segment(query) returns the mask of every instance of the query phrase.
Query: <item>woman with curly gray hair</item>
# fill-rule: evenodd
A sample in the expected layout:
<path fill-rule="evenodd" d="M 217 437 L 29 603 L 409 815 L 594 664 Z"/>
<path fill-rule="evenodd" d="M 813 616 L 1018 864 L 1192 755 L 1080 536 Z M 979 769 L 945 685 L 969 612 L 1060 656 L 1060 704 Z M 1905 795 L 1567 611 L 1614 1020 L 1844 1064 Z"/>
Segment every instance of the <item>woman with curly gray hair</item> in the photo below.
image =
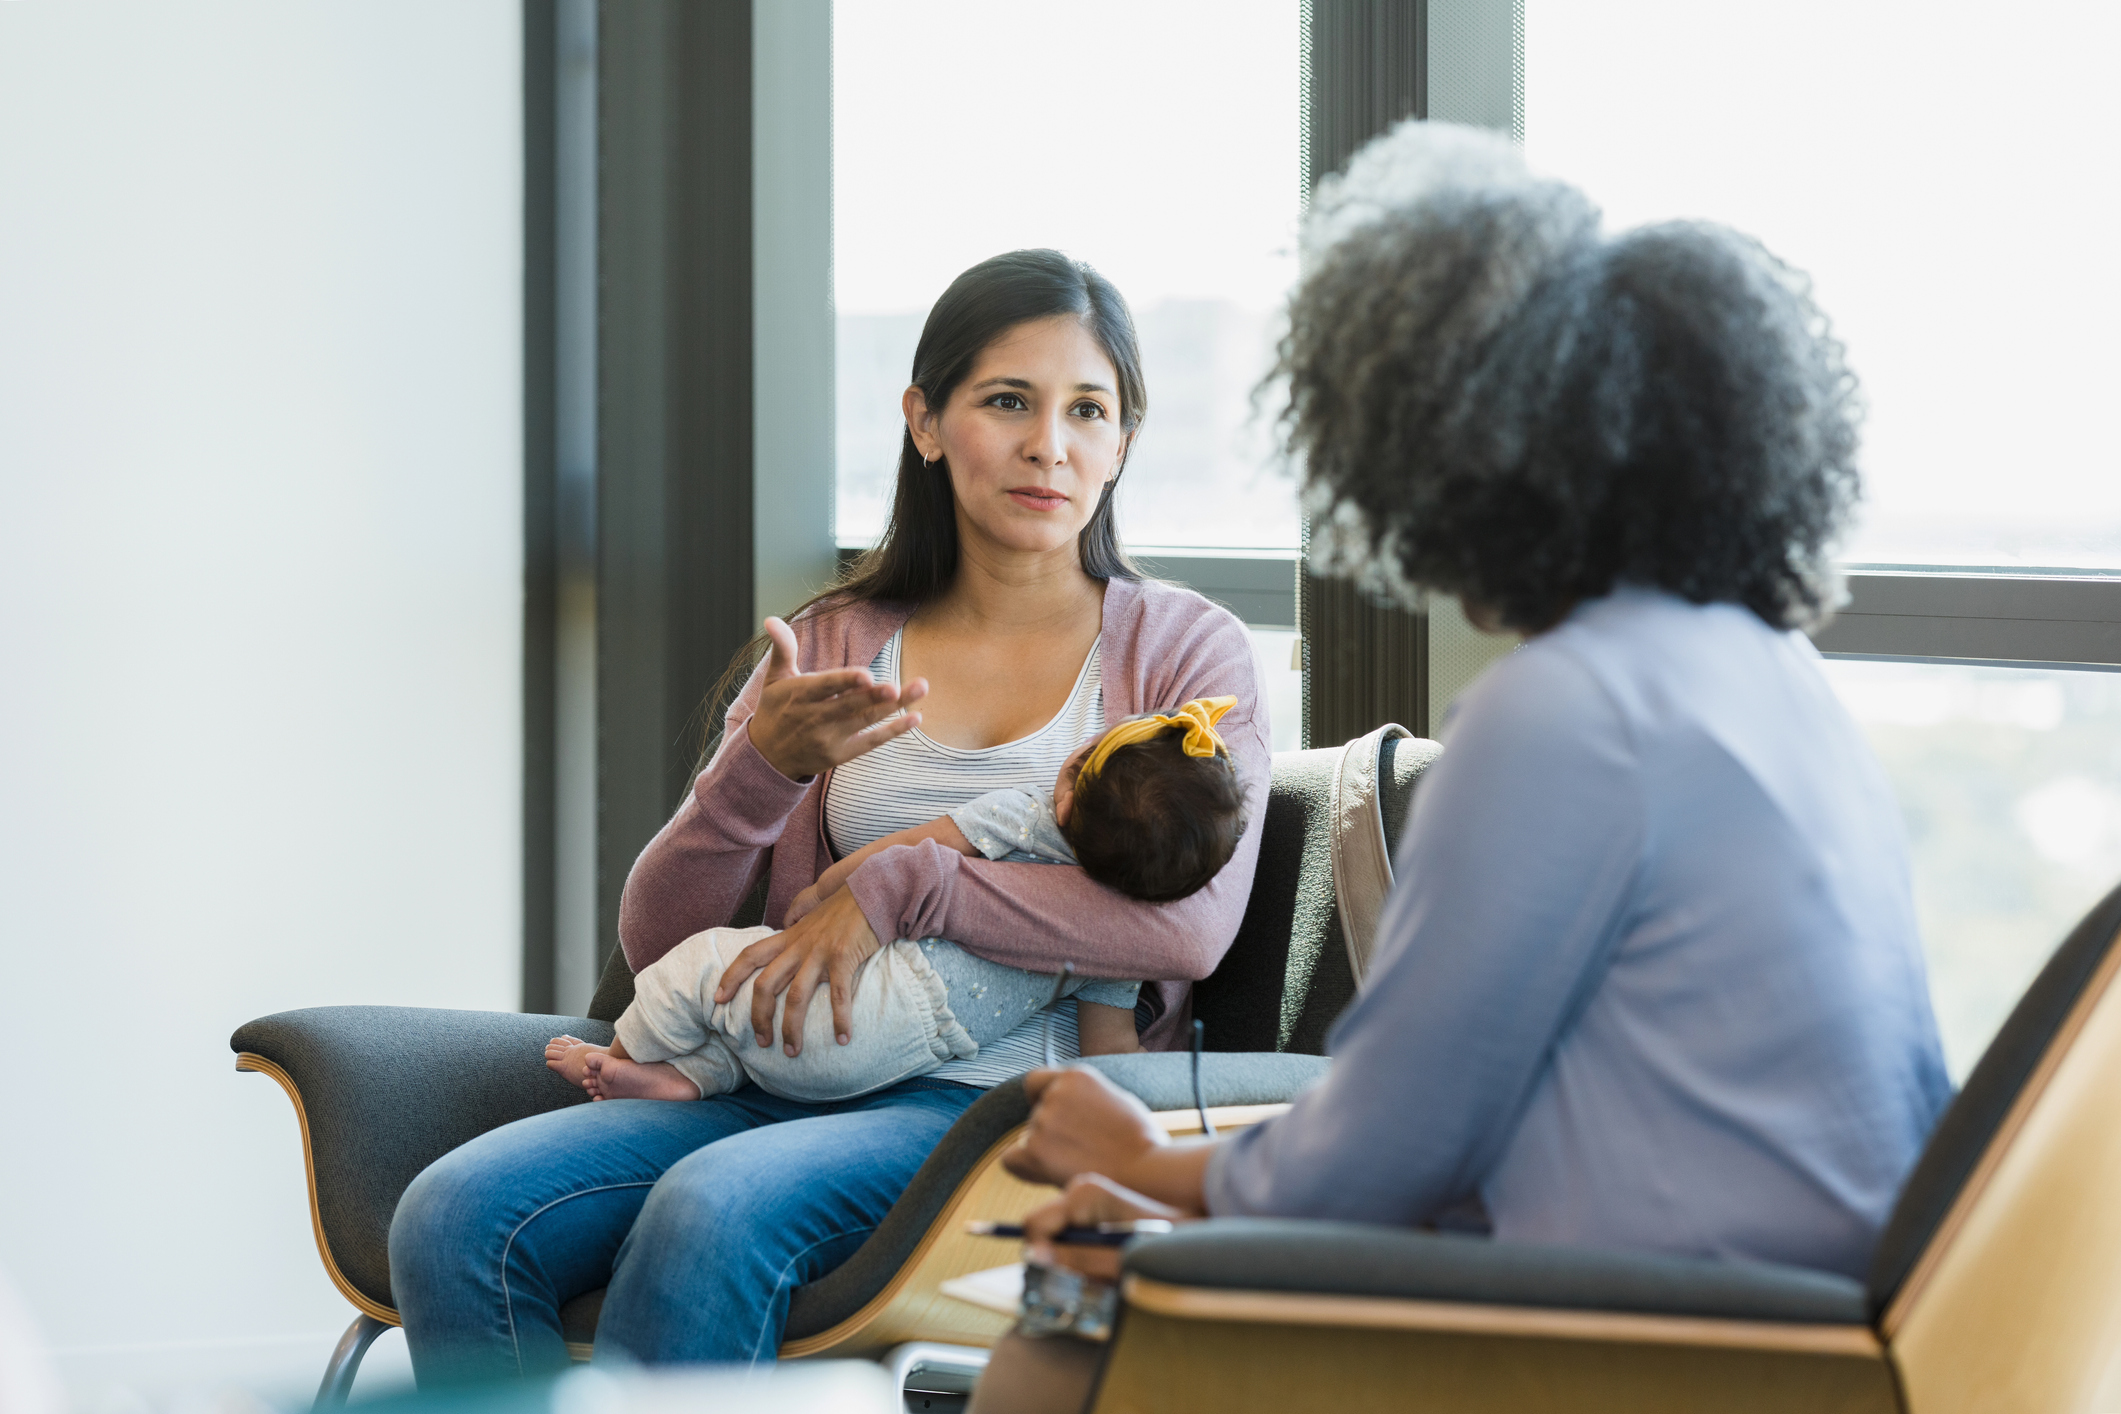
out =
<path fill-rule="evenodd" d="M 1034 1072 L 1031 1134 L 1010 1167 L 1068 1190 L 1027 1224 L 1034 1235 L 1127 1216 L 1268 1215 L 1472 1227 L 1505 1239 L 1772 1261 L 1860 1276 L 1899 1187 L 1950 1093 L 1928 999 L 1899 818 L 1882 772 L 1797 631 L 1827 614 L 1840 591 L 1828 553 L 1857 494 L 1854 385 L 1802 279 L 1753 241 L 1711 224 L 1673 224 L 1608 235 L 1579 191 L 1531 173 L 1508 143 L 1471 130 L 1410 123 L 1369 146 L 1318 197 L 1278 370 L 1319 558 L 1412 605 L 1424 591 L 1459 595 L 1473 619 L 1527 636 L 1462 697 L 1414 806 L 1368 979 L 1334 1032 L 1332 1075 L 1280 1116 L 1220 1143 L 1172 1145 L 1138 1105 L 1089 1072 Z M 1046 1242 L 1034 1253 L 1095 1272 L 1113 1259 Z"/>

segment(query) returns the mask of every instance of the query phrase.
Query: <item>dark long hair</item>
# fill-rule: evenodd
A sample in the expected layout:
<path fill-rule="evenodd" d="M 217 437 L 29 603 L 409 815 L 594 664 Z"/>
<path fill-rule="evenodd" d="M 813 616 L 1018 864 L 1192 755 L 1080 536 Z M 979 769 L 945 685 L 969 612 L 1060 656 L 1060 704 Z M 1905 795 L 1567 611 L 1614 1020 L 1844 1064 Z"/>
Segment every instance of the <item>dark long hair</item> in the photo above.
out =
<path fill-rule="evenodd" d="M 1021 324 L 1058 315 L 1077 316 L 1115 366 L 1122 431 L 1130 444 L 1148 409 L 1138 343 L 1131 312 L 1117 289 L 1090 266 L 1050 249 L 1026 249 L 992 257 L 960 274 L 933 305 L 916 348 L 910 377 L 932 408 L 940 412 L 985 349 Z M 870 601 L 923 602 L 950 586 L 958 567 L 959 546 L 955 502 L 946 461 L 925 464 L 908 428 L 902 438 L 893 508 L 882 539 L 845 568 L 838 580 L 787 616 L 790 620 Z M 1119 541 L 1114 503 L 1119 473 L 1102 488 L 1097 507 L 1077 539 L 1082 570 L 1099 581 L 1141 578 Z M 715 747 L 727 708 L 764 654 L 767 640 L 761 633 L 739 650 L 704 702 L 703 762 Z"/>

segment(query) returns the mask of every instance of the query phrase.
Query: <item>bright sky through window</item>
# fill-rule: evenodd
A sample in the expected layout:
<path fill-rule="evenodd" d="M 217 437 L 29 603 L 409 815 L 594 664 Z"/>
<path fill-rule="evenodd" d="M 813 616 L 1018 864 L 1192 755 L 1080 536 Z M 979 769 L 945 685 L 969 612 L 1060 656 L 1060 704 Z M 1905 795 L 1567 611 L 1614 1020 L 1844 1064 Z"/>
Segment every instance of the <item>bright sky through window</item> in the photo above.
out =
<path fill-rule="evenodd" d="M 2113 256 L 2121 202 L 2121 96 L 2110 71 L 2121 42 L 2121 7 L 2104 0 L 2027 0 L 2005 7 L 1959 0 L 1792 0 L 1772 6 L 1699 3 L 1695 0 L 1527 0 L 1526 143 L 1535 163 L 1586 188 L 1615 227 L 1674 217 L 1714 218 L 1754 235 L 1811 277 L 1866 392 L 1866 509 L 1848 552 L 1852 561 L 1957 565 L 2121 567 L 2121 447 L 2106 424 L 2121 377 L 2121 264 Z"/>
<path fill-rule="evenodd" d="M 1293 487 L 1270 464 L 1267 430 L 1252 415 L 1250 394 L 1267 361 L 1277 310 L 1295 276 L 1294 239 L 1299 206 L 1298 7 L 1292 0 L 1138 0 L 1004 6 L 955 0 L 842 0 L 834 7 L 835 275 L 839 324 L 839 540 L 866 545 L 884 525 L 901 431 L 898 407 L 922 319 L 934 299 L 964 268 L 1008 249 L 1047 245 L 1089 262 L 1115 283 L 1134 309 L 1142 340 L 1151 414 L 1122 484 L 1122 529 L 1130 544 L 1290 547 L 1298 540 Z"/>

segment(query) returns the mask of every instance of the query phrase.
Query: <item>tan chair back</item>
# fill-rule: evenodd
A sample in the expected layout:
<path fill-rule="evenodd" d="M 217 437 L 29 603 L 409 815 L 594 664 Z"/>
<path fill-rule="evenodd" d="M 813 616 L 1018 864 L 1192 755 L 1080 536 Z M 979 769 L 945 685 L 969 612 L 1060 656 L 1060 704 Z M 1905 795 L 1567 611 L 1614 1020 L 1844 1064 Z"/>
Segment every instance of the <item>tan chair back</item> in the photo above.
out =
<path fill-rule="evenodd" d="M 2030 1041 L 2024 1014 L 2048 1006 L 2047 1044 L 2027 1054 L 2024 1079 L 1994 1122 L 1993 1134 L 1884 1310 L 1880 1323 L 1911 1414 L 1981 1410 L 2001 1414 L 2066 1414 L 2115 1409 L 2121 1350 L 2121 988 L 2114 985 L 2121 949 L 2115 946 L 2117 891 L 2087 919 L 2035 984 L 1990 1053 Z M 1960 1103 L 1981 1103 L 1978 1069 Z"/>

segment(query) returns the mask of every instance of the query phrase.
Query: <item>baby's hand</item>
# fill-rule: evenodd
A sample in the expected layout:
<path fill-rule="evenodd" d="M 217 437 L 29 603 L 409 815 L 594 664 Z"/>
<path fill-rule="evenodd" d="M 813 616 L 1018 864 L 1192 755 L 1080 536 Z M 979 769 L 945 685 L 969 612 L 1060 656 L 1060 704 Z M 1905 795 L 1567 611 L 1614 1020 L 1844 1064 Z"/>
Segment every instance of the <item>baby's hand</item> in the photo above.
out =
<path fill-rule="evenodd" d="M 816 908 L 821 901 L 817 886 L 813 884 L 802 889 L 791 902 L 785 920 L 785 926 L 792 926 L 808 913 Z"/>

